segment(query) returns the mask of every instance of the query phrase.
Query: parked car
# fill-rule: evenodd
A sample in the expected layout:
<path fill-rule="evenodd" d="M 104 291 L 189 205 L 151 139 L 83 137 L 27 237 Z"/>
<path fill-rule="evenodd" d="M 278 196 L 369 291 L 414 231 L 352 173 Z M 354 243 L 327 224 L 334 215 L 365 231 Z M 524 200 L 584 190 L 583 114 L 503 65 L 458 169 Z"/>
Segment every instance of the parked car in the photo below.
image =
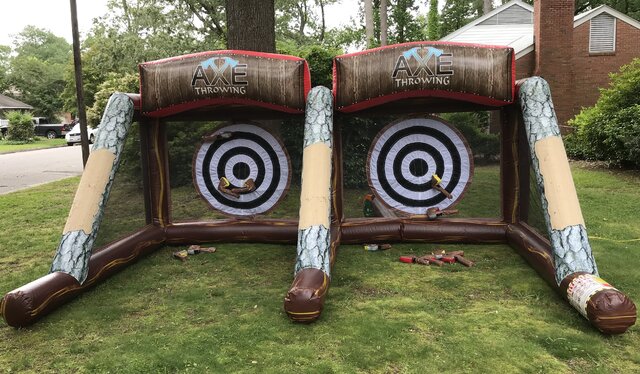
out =
<path fill-rule="evenodd" d="M 66 141 L 68 146 L 72 146 L 76 143 L 81 143 L 80 124 L 76 123 L 73 127 L 65 136 Z M 89 139 L 89 143 L 92 144 L 94 141 L 97 134 L 98 129 L 96 128 L 87 127 L 87 134 Z"/>
<path fill-rule="evenodd" d="M 8 131 L 8 120 L 2 119 L 0 119 L 0 138 L 1 138 L 5 137 Z"/>
<path fill-rule="evenodd" d="M 71 127 L 67 124 L 58 123 L 56 124 L 51 123 L 48 118 L 44 117 L 33 117 L 34 131 L 36 136 L 43 136 L 49 139 L 54 139 L 58 137 L 64 137 L 68 132 Z"/>

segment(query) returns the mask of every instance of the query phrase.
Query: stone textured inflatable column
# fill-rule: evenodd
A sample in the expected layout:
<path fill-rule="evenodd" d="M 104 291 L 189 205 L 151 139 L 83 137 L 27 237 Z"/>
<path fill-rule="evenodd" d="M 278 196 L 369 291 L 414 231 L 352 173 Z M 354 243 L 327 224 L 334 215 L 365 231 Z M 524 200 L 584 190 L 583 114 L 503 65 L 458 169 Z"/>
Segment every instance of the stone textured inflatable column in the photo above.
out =
<path fill-rule="evenodd" d="M 52 264 L 50 272 L 62 272 L 71 275 L 81 284 L 87 279 L 89 260 L 94 242 L 103 216 L 104 208 L 109 196 L 126 137 L 132 122 L 134 107 L 132 100 L 126 95 L 121 93 L 115 93 L 110 98 L 107 105 L 89 158 L 75 196 L 63 233 L 62 238 Z"/>
<path fill-rule="evenodd" d="M 305 125 L 300 214 L 297 249 L 297 258 L 293 283 L 285 298 L 284 309 L 292 320 L 302 322 L 313 322 L 320 316 L 330 281 L 330 247 L 331 237 L 330 233 L 332 157 L 333 99 L 330 91 L 324 87 L 316 87 L 309 92 L 307 103 Z"/>
<path fill-rule="evenodd" d="M 541 202 L 550 239 L 555 267 L 555 278 L 571 304 L 600 330 L 606 333 L 621 333 L 636 322 L 636 307 L 627 297 L 600 278 L 588 239 L 584 222 L 552 102 L 549 87 L 546 81 L 539 77 L 531 77 L 521 84 L 519 94 L 525 127 L 531 154 L 532 165 L 541 197 Z"/>

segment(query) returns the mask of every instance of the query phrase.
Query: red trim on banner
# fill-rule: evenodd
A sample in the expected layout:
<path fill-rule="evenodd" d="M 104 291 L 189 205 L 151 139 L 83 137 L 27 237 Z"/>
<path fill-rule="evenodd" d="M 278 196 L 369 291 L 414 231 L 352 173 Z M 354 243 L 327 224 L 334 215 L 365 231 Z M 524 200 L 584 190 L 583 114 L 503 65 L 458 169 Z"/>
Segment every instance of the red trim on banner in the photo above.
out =
<path fill-rule="evenodd" d="M 141 109 L 141 95 L 139 94 L 129 93 L 125 93 L 132 101 L 134 105 L 134 109 L 140 111 Z"/>
<path fill-rule="evenodd" d="M 296 109 L 280 105 L 263 102 L 256 100 L 237 98 L 211 98 L 207 99 L 184 103 L 175 104 L 170 106 L 157 109 L 153 111 L 143 113 L 147 116 L 152 117 L 165 117 L 189 110 L 212 105 L 216 106 L 231 105 L 246 105 L 260 107 L 287 113 L 303 113 L 305 109 Z M 142 75 L 142 70 L 145 66 L 161 64 L 176 61 L 180 61 L 185 59 L 218 55 L 240 55 L 276 59 L 276 60 L 299 61 L 303 62 L 303 96 L 306 103 L 307 95 L 311 88 L 311 78 L 308 63 L 305 59 L 295 56 L 251 51 L 237 50 L 219 50 L 211 51 L 201 52 L 178 56 L 147 62 L 139 64 L 140 78 Z M 141 94 L 142 94 L 142 78 L 139 85 Z M 142 97 L 140 103 L 142 108 Z"/>
<path fill-rule="evenodd" d="M 311 83 L 310 69 L 306 60 L 302 60 L 304 61 L 304 80 L 303 84 L 304 90 L 304 100 L 306 104 L 308 94 L 311 89 Z"/>
<path fill-rule="evenodd" d="M 176 114 L 190 110 L 208 106 L 242 105 L 254 106 L 287 113 L 297 114 L 304 113 L 304 109 L 297 109 L 274 104 L 247 99 L 233 98 L 208 98 L 210 99 L 199 100 L 185 103 L 177 104 L 152 111 L 143 113 L 145 116 L 158 118 L 170 116 Z"/>
<path fill-rule="evenodd" d="M 495 45 L 478 44 L 470 43 L 453 42 L 433 41 L 421 41 L 417 42 L 410 42 L 398 44 L 384 46 L 357 52 L 337 56 L 334 58 L 345 58 L 369 53 L 382 50 L 410 46 L 430 44 L 431 45 L 451 46 L 474 47 L 482 48 L 501 49 L 512 49 L 511 47 Z"/>
<path fill-rule="evenodd" d="M 349 113 L 359 111 L 390 102 L 408 98 L 427 98 L 431 97 L 438 98 L 443 98 L 469 102 L 485 105 L 497 107 L 509 105 L 513 101 L 505 101 L 479 95 L 467 93 L 453 92 L 441 90 L 418 90 L 414 91 L 405 91 L 366 100 L 350 105 L 336 108 L 339 112 Z"/>
<path fill-rule="evenodd" d="M 283 60 L 296 61 L 304 61 L 304 59 L 299 57 L 294 56 L 271 53 L 260 52 L 239 50 L 217 50 L 215 51 L 211 51 L 201 52 L 178 56 L 157 60 L 146 62 L 139 64 L 141 66 L 151 65 L 164 63 L 174 61 L 179 61 L 184 59 L 205 56 L 223 54 L 245 55 L 250 56 L 268 58 Z"/>
<path fill-rule="evenodd" d="M 512 64 L 511 81 L 512 101 L 512 102 L 515 101 L 516 87 L 516 64 L 515 51 L 512 51 Z"/>
<path fill-rule="evenodd" d="M 141 64 L 138 64 L 139 79 L 139 83 L 138 88 L 139 86 L 140 100 L 140 107 L 141 111 L 143 107 L 143 100 L 142 81 L 142 75 L 143 77 L 142 70 L 143 68 Z"/>
<path fill-rule="evenodd" d="M 332 74 L 332 90 L 334 105 L 334 107 L 336 107 L 337 99 L 338 78 L 337 67 L 336 58 L 333 59 Z"/>
<path fill-rule="evenodd" d="M 456 46 L 495 49 L 511 49 L 511 100 L 501 100 L 470 93 L 455 92 L 440 90 L 420 90 L 399 92 L 358 102 L 353 104 L 341 107 L 336 107 L 338 111 L 349 113 L 369 108 L 375 106 L 406 98 L 429 97 L 445 98 L 491 106 L 504 106 L 510 104 L 514 101 L 516 89 L 515 83 L 516 75 L 516 70 L 515 53 L 511 47 L 494 45 L 453 42 L 431 41 L 419 41 L 385 46 L 347 54 L 336 56 L 333 61 L 333 88 L 334 100 L 337 104 L 339 87 L 338 78 L 338 65 L 337 60 L 370 53 L 387 49 L 400 48 L 411 46 L 423 45 Z"/>

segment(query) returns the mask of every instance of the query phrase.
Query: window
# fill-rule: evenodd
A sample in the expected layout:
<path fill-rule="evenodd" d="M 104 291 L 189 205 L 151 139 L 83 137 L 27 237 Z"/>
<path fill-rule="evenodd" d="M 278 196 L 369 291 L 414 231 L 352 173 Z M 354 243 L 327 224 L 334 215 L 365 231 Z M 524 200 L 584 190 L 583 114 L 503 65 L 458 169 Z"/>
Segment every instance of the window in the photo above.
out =
<path fill-rule="evenodd" d="M 590 32 L 589 53 L 611 53 L 615 52 L 616 26 L 616 22 L 614 17 L 606 13 L 603 13 L 591 19 L 590 24 Z"/>

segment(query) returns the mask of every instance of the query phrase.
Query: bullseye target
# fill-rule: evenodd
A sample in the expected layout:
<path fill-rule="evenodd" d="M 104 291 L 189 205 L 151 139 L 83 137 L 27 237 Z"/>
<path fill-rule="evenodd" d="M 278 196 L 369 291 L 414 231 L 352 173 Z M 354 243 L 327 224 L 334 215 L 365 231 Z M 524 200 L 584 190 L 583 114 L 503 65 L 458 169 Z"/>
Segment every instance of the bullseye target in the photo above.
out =
<path fill-rule="evenodd" d="M 367 167 L 367 175 L 370 187 L 375 195 L 386 205 L 401 212 L 409 214 L 425 214 L 427 208 L 435 207 L 443 210 L 456 204 L 463 195 L 472 179 L 473 159 L 471 152 L 463 136 L 455 129 L 440 119 L 434 117 L 406 119 L 394 122 L 385 127 L 375 138 L 369 152 Z M 435 173 L 441 180 L 439 185 L 451 195 L 451 199 L 433 187 L 432 181 Z"/>
<path fill-rule="evenodd" d="M 290 160 L 285 148 L 280 141 L 263 128 L 253 124 L 232 124 L 218 129 L 212 134 L 206 137 L 202 145 L 197 149 L 193 164 L 194 182 L 201 196 L 215 209 L 229 215 L 240 216 L 251 216 L 267 212 L 276 206 L 288 190 L 290 178 Z M 224 191 L 238 191 L 247 186 L 248 180 L 253 181 L 254 189 L 231 194 Z M 225 185 L 227 189 L 220 189 L 219 184 Z"/>

